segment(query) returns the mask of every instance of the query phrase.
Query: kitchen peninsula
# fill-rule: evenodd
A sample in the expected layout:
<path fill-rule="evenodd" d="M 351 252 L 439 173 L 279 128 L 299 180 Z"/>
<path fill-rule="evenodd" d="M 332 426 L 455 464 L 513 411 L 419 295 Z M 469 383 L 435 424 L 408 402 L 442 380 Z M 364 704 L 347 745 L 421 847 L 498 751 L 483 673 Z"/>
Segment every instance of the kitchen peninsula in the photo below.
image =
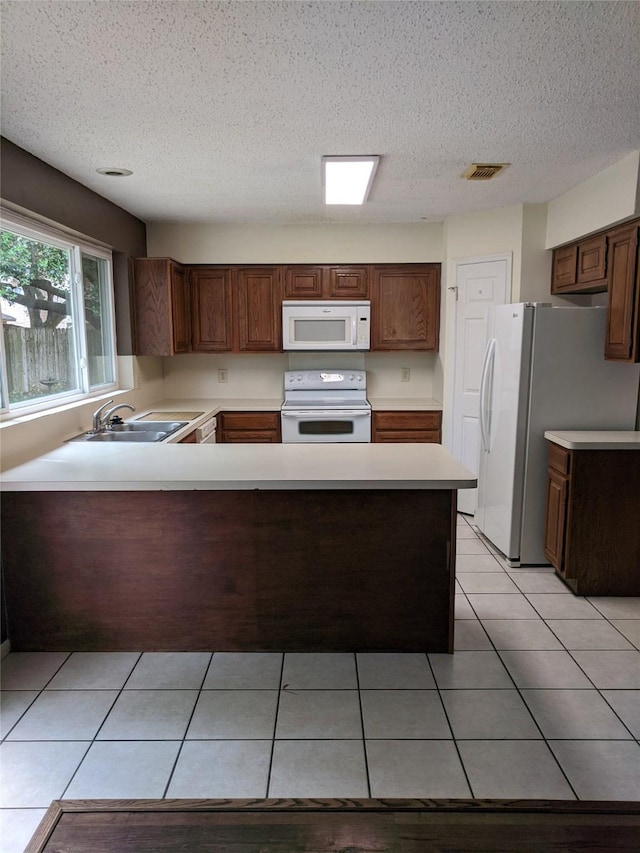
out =
<path fill-rule="evenodd" d="M 14 651 L 47 650 L 98 651 L 134 650 L 321 651 L 370 650 L 452 652 L 457 489 L 475 487 L 475 476 L 437 444 L 207 445 L 99 445 L 72 443 L 2 474 L 3 563 L 10 639 Z"/>

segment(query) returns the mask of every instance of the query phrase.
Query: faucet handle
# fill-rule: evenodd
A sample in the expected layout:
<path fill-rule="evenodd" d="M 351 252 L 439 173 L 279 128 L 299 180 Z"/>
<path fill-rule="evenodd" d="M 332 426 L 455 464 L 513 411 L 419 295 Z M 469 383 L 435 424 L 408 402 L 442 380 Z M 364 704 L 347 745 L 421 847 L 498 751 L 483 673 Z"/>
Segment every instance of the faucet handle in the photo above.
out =
<path fill-rule="evenodd" d="M 102 405 L 93 413 L 93 417 L 97 417 L 98 416 L 103 412 L 106 407 L 113 403 L 113 399 L 107 401 Z"/>

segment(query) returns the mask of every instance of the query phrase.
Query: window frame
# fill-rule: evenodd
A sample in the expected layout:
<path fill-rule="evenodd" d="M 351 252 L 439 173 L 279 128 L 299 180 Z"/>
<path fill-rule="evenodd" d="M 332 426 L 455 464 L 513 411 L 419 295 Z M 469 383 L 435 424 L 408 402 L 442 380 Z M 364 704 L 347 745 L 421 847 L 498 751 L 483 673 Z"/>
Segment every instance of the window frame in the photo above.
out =
<path fill-rule="evenodd" d="M 38 399 L 10 404 L 8 398 L 8 388 L 5 352 L 4 333 L 0 334 L 0 421 L 55 409 L 69 404 L 103 396 L 119 389 L 112 249 L 77 233 L 64 230 L 0 207 L 0 228 L 34 241 L 44 242 L 70 252 L 70 278 L 75 359 L 75 367 L 79 388 Z M 87 339 L 85 330 L 85 318 L 82 264 L 83 254 L 105 261 L 106 281 L 104 291 L 105 316 L 101 319 L 107 326 L 113 381 L 95 386 L 90 385 Z"/>

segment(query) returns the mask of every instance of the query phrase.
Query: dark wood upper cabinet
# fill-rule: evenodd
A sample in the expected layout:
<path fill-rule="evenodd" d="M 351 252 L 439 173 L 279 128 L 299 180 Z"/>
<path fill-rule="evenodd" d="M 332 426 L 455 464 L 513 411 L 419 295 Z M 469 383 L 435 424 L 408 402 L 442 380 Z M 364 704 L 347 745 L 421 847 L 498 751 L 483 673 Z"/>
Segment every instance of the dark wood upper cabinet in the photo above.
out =
<path fill-rule="evenodd" d="M 607 234 L 596 234 L 595 236 L 553 250 L 553 262 L 551 272 L 551 293 L 557 294 L 574 293 L 597 293 L 607 289 Z"/>
<path fill-rule="evenodd" d="M 603 292 L 607 289 L 607 236 L 603 233 L 553 250 L 551 293 L 555 294 Z"/>
<path fill-rule="evenodd" d="M 368 265 L 348 265 L 289 265 L 284 268 L 284 299 L 369 299 Z"/>
<path fill-rule="evenodd" d="M 640 361 L 640 268 L 638 239 L 639 223 L 633 223 L 610 232 L 608 237 L 609 275 L 607 326 L 605 345 L 605 359 L 632 362 Z"/>
<path fill-rule="evenodd" d="M 371 298 L 371 350 L 424 350 L 437 351 L 439 342 L 440 288 L 440 264 L 389 265 L 372 265 Z"/>
<path fill-rule="evenodd" d="M 368 299 L 369 295 L 368 276 L 368 268 L 364 266 L 344 265 L 346 266 L 330 266 L 325 268 L 325 290 L 327 298 Z"/>
<path fill-rule="evenodd" d="M 281 315 L 282 293 L 280 267 L 239 267 L 234 270 L 236 280 L 234 288 L 235 308 L 237 315 L 237 345 L 233 348 L 241 352 L 273 352 L 282 350 Z"/>
<path fill-rule="evenodd" d="M 134 296 L 137 354 L 165 356 L 185 352 L 282 352 L 282 299 L 371 299 L 371 350 L 438 350 L 440 302 L 440 264 L 312 265 L 181 265 L 169 258 L 142 258 L 134 260 Z"/>
<path fill-rule="evenodd" d="M 196 352 L 214 352 L 231 351 L 233 347 L 233 324 L 231 268 L 195 267 L 190 270 L 192 325 L 192 349 Z"/>
<path fill-rule="evenodd" d="M 591 284 L 597 283 L 602 289 L 606 289 L 606 282 L 607 238 L 604 233 L 580 242 L 577 248 L 577 284 Z"/>
<path fill-rule="evenodd" d="M 323 270 L 322 266 L 314 266 L 293 265 L 285 267 L 284 275 L 284 298 L 293 300 L 302 299 L 321 299 L 323 296 Z"/>
<path fill-rule="evenodd" d="M 165 356 L 189 352 L 191 339 L 189 285 L 185 267 L 168 258 L 135 258 L 133 262 L 133 297 L 135 340 L 135 351 L 137 355 Z"/>
<path fill-rule="evenodd" d="M 639 238 L 640 220 L 636 219 L 616 228 L 608 230 L 568 245 L 553 250 L 551 294 L 608 292 L 607 320 L 604 355 L 606 359 L 630 362 L 640 362 L 640 277 Z"/>
<path fill-rule="evenodd" d="M 553 250 L 552 263 L 552 272 L 551 293 L 559 293 L 575 286 L 577 277 L 577 244 L 562 247 Z"/>

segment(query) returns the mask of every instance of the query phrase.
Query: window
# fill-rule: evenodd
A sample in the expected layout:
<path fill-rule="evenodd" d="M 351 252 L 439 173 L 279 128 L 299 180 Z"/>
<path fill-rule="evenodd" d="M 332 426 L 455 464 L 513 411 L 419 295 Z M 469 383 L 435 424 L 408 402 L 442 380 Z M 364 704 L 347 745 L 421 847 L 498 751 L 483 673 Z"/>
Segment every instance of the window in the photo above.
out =
<path fill-rule="evenodd" d="M 0 306 L 2 313 L 2 335 L 0 341 L 2 353 L 2 408 L 9 411 L 49 407 L 108 390 L 116 385 L 116 370 L 111 252 L 16 217 L 4 218 L 0 235 Z"/>

